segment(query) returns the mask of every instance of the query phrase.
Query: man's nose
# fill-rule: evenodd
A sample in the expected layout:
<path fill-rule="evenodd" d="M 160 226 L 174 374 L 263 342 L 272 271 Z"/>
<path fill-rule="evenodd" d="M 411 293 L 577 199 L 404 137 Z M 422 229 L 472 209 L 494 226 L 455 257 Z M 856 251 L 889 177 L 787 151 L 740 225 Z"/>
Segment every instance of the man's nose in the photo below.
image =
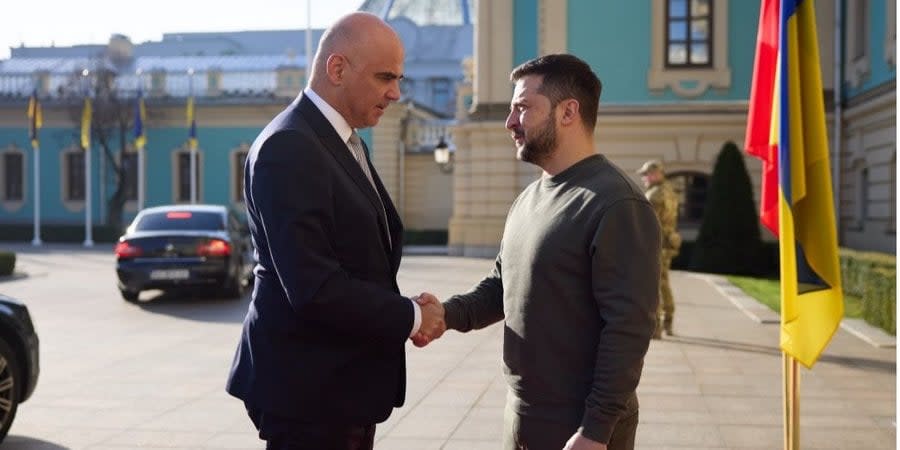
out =
<path fill-rule="evenodd" d="M 400 99 L 401 95 L 400 87 L 399 82 L 394 82 L 386 94 L 386 98 L 391 101 L 396 101 Z"/>
<path fill-rule="evenodd" d="M 505 125 L 506 129 L 510 130 L 514 130 L 519 124 L 518 118 L 516 114 L 512 111 L 507 117 Z"/>

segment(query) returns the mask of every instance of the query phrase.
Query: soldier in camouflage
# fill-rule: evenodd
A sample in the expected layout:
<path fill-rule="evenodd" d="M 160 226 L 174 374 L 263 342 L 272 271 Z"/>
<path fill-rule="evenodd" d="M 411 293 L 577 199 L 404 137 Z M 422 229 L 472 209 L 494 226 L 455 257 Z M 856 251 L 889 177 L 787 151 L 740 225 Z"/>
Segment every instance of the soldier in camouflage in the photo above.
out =
<path fill-rule="evenodd" d="M 649 160 L 637 172 L 641 177 L 644 185 L 647 189 L 645 195 L 652 205 L 660 223 L 662 249 L 660 255 L 660 298 L 657 322 L 657 328 L 653 338 L 660 339 L 663 331 L 669 336 L 673 335 L 674 300 L 669 282 L 669 269 L 672 259 L 678 254 L 682 239 L 677 231 L 678 199 L 676 194 L 670 184 L 666 179 L 662 163 L 658 160 Z"/>

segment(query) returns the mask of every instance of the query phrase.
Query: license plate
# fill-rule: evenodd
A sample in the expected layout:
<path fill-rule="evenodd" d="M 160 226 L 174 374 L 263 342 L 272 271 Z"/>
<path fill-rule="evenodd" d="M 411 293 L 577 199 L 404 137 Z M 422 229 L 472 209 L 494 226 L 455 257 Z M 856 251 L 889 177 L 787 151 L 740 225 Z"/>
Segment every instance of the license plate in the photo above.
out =
<path fill-rule="evenodd" d="M 153 280 L 183 280 L 189 278 L 189 269 L 172 269 L 170 270 L 152 270 L 150 273 L 150 278 Z"/>

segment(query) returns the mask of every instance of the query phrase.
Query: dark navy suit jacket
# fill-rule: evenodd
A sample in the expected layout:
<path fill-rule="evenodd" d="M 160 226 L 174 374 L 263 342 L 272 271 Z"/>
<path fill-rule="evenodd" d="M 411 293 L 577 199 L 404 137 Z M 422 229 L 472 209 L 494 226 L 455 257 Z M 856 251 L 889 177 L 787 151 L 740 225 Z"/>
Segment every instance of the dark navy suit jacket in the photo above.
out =
<path fill-rule="evenodd" d="M 227 384 L 227 392 L 245 401 L 248 406 L 270 414 L 301 421 L 367 425 L 385 421 L 393 408 L 403 405 L 405 393 L 405 345 L 413 324 L 413 307 L 409 299 L 400 296 L 396 278 L 402 251 L 402 223 L 373 166 L 369 163 L 389 224 L 385 224 L 378 197 L 355 159 L 327 119 L 309 98 L 301 95 L 262 131 L 249 151 L 244 170 L 245 198 L 256 261 L 254 290 Z M 392 245 L 387 242 L 386 229 L 390 230 Z"/>

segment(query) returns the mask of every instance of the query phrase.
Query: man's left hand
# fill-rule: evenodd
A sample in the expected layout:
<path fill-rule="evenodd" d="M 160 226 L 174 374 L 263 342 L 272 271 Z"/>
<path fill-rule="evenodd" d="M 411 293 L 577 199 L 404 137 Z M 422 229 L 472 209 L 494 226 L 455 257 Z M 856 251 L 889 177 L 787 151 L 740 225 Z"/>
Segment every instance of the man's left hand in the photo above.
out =
<path fill-rule="evenodd" d="M 567 442 L 563 450 L 607 450 L 607 445 L 587 438 L 582 435 L 577 431 Z"/>

